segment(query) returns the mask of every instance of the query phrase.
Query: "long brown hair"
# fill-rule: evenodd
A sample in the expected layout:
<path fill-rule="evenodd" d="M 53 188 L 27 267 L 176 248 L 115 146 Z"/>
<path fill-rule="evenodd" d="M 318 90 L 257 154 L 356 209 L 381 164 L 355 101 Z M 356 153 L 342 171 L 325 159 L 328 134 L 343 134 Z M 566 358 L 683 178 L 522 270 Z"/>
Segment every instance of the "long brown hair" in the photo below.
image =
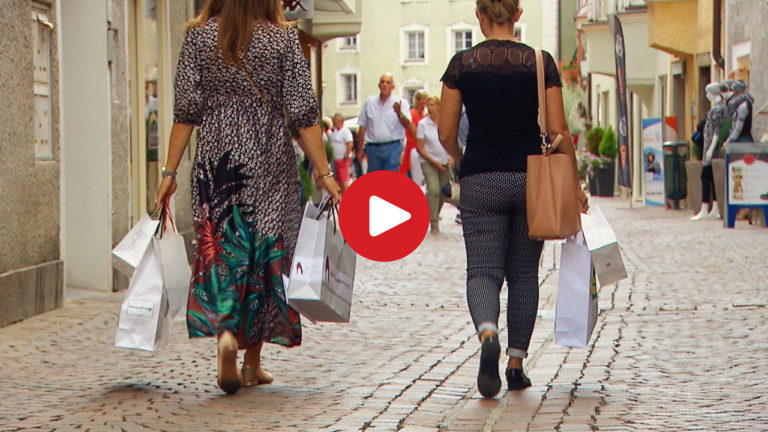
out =
<path fill-rule="evenodd" d="M 253 37 L 254 29 L 257 23 L 265 24 L 270 23 L 282 27 L 286 25 L 281 0 L 208 0 L 201 12 L 187 27 L 187 31 L 192 28 L 203 28 L 210 17 L 219 17 L 218 45 L 225 62 L 240 66 L 242 65 L 241 55 L 246 53 Z"/>

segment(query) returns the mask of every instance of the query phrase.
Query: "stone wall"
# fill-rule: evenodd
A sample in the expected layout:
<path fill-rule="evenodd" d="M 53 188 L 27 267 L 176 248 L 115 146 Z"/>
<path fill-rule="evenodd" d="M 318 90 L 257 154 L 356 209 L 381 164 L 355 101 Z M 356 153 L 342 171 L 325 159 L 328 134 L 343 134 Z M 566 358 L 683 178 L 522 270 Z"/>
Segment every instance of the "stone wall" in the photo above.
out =
<path fill-rule="evenodd" d="M 763 0 L 728 0 L 726 4 L 726 31 L 724 48 L 725 52 L 726 68 L 727 73 L 734 71 L 734 46 L 746 42 L 751 42 L 751 59 L 749 90 L 755 97 L 755 112 L 768 101 L 768 25 L 768 4 Z M 758 140 L 768 132 L 768 115 L 754 115 L 752 135 Z"/>
<path fill-rule="evenodd" d="M 61 305 L 63 273 L 60 258 L 59 222 L 60 218 L 60 149 L 58 47 L 56 35 L 56 4 L 52 1 L 35 2 L 49 8 L 48 19 L 55 26 L 51 36 L 50 77 L 49 87 L 50 112 L 45 112 L 51 123 L 52 160 L 39 160 L 35 158 L 34 129 L 41 126 L 35 122 L 35 103 L 33 73 L 33 30 L 32 11 L 29 0 L 3 0 L 0 4 L 0 51 L 6 61 L 0 62 L 0 79 L 3 103 L 0 107 L 0 179 L 0 220 L 3 226 L 0 232 L 0 327 Z"/>

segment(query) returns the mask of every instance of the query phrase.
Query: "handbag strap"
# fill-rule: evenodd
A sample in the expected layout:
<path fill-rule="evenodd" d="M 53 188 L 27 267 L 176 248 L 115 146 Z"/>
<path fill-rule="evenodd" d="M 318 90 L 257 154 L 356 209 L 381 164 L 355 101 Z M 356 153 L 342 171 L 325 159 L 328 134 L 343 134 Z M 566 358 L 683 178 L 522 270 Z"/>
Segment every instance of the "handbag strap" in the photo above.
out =
<path fill-rule="evenodd" d="M 544 77 L 543 58 L 542 52 L 540 48 L 535 48 L 535 56 L 537 80 L 538 99 L 539 111 L 539 120 L 540 132 L 544 146 L 545 139 L 547 135 L 546 106 L 546 101 Z"/>
<path fill-rule="evenodd" d="M 547 130 L 547 110 L 545 86 L 545 81 L 543 55 L 540 48 L 535 48 L 535 55 L 537 82 L 537 87 L 539 111 L 539 123 L 542 142 L 541 147 L 543 156 L 553 153 L 558 147 L 563 138 L 560 134 L 551 144 L 547 140 L 548 135 Z"/>

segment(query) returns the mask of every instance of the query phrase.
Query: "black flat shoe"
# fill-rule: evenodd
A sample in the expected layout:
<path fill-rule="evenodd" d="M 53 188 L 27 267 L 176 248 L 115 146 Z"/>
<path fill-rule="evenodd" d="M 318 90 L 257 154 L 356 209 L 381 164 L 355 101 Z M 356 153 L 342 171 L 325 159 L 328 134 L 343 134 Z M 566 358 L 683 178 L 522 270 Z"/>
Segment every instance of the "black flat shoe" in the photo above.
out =
<path fill-rule="evenodd" d="M 488 398 L 492 398 L 497 395 L 501 387 L 501 382 L 499 374 L 498 365 L 501 350 L 497 335 L 486 337 L 483 342 L 481 351 L 480 366 L 477 381 L 478 388 L 483 397 Z"/>
<path fill-rule="evenodd" d="M 530 387 L 532 384 L 530 380 L 524 372 L 523 369 L 517 368 L 508 368 L 505 373 L 508 385 L 508 390 L 521 390 Z"/>

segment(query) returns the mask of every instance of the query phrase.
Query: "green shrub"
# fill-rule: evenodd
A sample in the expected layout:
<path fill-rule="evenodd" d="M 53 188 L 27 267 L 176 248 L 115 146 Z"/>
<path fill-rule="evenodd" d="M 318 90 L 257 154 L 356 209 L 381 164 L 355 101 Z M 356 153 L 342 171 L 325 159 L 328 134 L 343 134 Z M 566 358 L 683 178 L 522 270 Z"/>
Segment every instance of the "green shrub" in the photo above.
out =
<path fill-rule="evenodd" d="M 587 143 L 587 151 L 592 154 L 599 155 L 599 147 L 604 133 L 604 129 L 600 127 L 596 127 L 589 130 L 585 135 Z"/>
<path fill-rule="evenodd" d="M 617 138 L 615 133 L 612 128 L 613 127 L 608 127 L 603 134 L 599 147 L 599 155 L 606 157 L 612 160 L 615 159 L 618 153 Z"/>

